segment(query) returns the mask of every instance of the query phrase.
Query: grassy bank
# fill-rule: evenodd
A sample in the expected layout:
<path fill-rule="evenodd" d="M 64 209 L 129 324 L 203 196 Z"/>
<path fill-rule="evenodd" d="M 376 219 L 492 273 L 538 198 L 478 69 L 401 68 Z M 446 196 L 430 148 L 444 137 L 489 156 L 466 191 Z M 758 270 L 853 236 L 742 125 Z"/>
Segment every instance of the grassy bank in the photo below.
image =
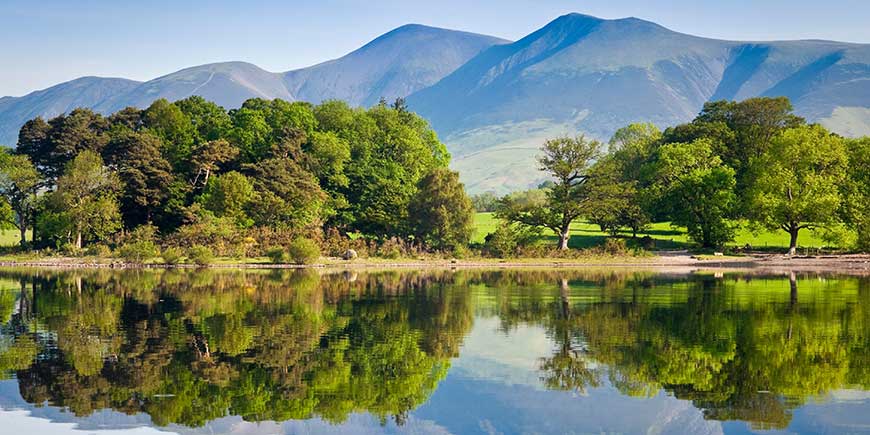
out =
<path fill-rule="evenodd" d="M 639 234 L 638 237 L 648 236 L 655 240 L 657 249 L 677 249 L 689 247 L 689 241 L 685 228 L 674 228 L 668 222 L 651 224 L 647 231 Z M 757 235 L 742 227 L 738 232 L 735 241 L 729 245 L 741 247 L 749 244 L 756 249 L 787 249 L 789 241 L 789 235 L 783 231 L 775 232 L 762 232 Z M 571 226 L 571 237 L 569 246 L 573 248 L 587 248 L 600 245 L 607 236 L 598 226 L 582 221 L 578 221 Z M 495 230 L 499 221 L 491 213 L 477 213 L 475 217 L 475 231 L 472 242 L 482 243 L 486 235 Z M 819 248 L 825 245 L 823 241 L 816 237 L 811 231 L 805 230 L 800 233 L 799 243 L 800 247 Z M 545 237 L 555 244 L 557 239 L 555 235 L 546 230 Z M 630 236 L 630 232 L 623 235 Z"/>

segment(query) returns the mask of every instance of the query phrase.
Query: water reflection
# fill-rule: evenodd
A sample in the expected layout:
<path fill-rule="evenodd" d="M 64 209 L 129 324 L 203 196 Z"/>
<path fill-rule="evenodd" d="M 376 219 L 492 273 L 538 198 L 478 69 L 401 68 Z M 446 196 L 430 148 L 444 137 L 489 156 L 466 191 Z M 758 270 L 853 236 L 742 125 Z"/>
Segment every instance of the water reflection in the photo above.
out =
<path fill-rule="evenodd" d="M 128 414 L 147 414 L 154 426 L 179 425 L 195 427 L 232 415 L 251 422 L 317 419 L 339 424 L 363 412 L 392 427 L 405 425 L 410 414 L 429 401 L 456 361 L 462 361 L 463 343 L 476 322 L 494 320 L 498 335 L 507 337 L 530 327 L 542 329 L 553 349 L 536 360 L 537 388 L 595 396 L 610 388 L 627 397 L 654 398 L 664 392 L 694 405 L 708 421 L 743 421 L 758 429 L 783 429 L 792 423 L 794 410 L 846 389 L 870 391 L 870 279 L 812 275 L 680 274 L 603 271 L 472 271 L 341 273 L 323 275 L 312 271 L 58 271 L 11 269 L 0 271 L 0 373 L 17 381 L 21 397 L 30 404 L 65 408 L 80 418 L 106 408 Z M 512 343 L 520 353 L 533 344 L 518 340 Z M 610 419 L 621 418 L 617 409 Z"/>

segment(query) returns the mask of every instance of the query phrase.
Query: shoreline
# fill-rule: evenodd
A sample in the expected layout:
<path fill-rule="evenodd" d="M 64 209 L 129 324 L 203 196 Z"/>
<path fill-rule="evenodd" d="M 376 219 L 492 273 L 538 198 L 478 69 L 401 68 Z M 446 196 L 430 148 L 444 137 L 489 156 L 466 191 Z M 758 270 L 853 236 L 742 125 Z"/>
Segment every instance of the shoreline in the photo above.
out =
<path fill-rule="evenodd" d="M 870 255 L 862 254 L 828 255 L 794 257 L 772 254 L 756 254 L 745 257 L 726 257 L 719 259 L 700 259 L 687 253 L 667 251 L 648 257 L 599 257 L 562 259 L 556 258 L 482 259 L 399 259 L 395 260 L 367 258 L 347 261 L 335 258 L 309 265 L 260 263 L 216 263 L 205 265 L 188 264 L 130 263 L 116 259 L 102 258 L 85 259 L 74 257 L 62 257 L 28 260 L 0 260 L 0 267 L 25 267 L 75 269 L 276 269 L 407 269 L 412 268 L 435 269 L 473 269 L 580 268 L 598 267 L 659 269 L 690 268 L 765 270 L 769 269 L 814 272 L 828 272 L 870 275 Z"/>

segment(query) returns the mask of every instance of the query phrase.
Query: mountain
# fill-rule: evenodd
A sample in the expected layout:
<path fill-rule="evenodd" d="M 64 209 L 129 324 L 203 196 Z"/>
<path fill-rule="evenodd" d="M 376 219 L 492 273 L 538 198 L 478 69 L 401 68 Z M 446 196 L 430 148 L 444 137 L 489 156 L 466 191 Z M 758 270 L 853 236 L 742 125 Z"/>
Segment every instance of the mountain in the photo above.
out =
<path fill-rule="evenodd" d="M 0 98 L 0 144 L 14 145 L 20 125 L 34 116 L 52 117 L 82 105 L 107 114 L 128 106 L 145 107 L 158 98 L 179 99 L 196 94 L 232 109 L 251 96 L 317 102 L 327 99 L 344 99 L 355 105 L 370 106 L 382 98 L 408 97 L 408 107 L 429 119 L 453 155 L 453 165 L 471 193 L 492 190 L 500 193 L 533 186 L 544 178 L 534 167 L 538 148 L 545 139 L 560 135 L 582 133 L 606 141 L 615 130 L 632 122 L 653 122 L 662 128 L 691 120 L 707 101 L 722 99 L 740 100 L 757 96 L 788 96 L 798 114 L 847 136 L 870 135 L 870 45 L 813 40 L 799 41 L 747 42 L 717 40 L 682 34 L 637 18 L 608 20 L 580 14 L 567 14 L 514 43 L 482 35 L 410 24 L 389 32 L 341 58 L 294 71 L 274 74 L 249 63 L 231 62 L 192 67 L 143 83 L 120 79 L 85 77 L 24 96 Z"/>
<path fill-rule="evenodd" d="M 721 99 L 743 99 L 755 96 L 788 96 L 793 100 L 797 113 L 815 121 L 821 121 L 844 134 L 870 134 L 870 45 L 817 41 L 743 42 L 715 40 L 677 33 L 656 24 L 634 18 L 607 20 L 579 14 L 564 15 L 515 43 L 490 47 L 436 84 L 408 97 L 408 106 L 430 120 L 452 153 L 454 168 L 459 170 L 470 191 L 507 191 L 532 186 L 543 178 L 534 168 L 537 149 L 545 138 L 557 135 L 583 133 L 606 141 L 615 130 L 631 122 L 653 122 L 662 128 L 693 119 L 706 101 Z"/>
<path fill-rule="evenodd" d="M 284 85 L 282 75 L 266 71 L 252 64 L 243 62 L 226 62 L 202 65 L 184 69 L 174 73 L 145 82 L 125 93 L 119 94 L 100 103 L 94 108 L 103 113 L 111 113 L 129 106 L 143 108 L 149 106 L 155 99 L 164 98 L 173 102 L 195 94 L 228 108 L 239 107 L 247 99 L 257 97 L 269 99 L 279 98 L 289 100 L 294 99 Z"/>
<path fill-rule="evenodd" d="M 238 108 L 245 99 L 256 97 L 319 102 L 325 99 L 339 99 L 366 106 L 376 103 L 382 97 L 389 99 L 410 94 L 436 82 L 488 47 L 509 42 L 494 37 L 419 25 L 406 25 L 384 34 L 357 50 L 341 58 L 303 69 L 281 73 L 268 72 L 250 63 L 238 62 L 215 63 L 187 68 L 143 83 L 122 79 L 84 77 L 23 96 L 0 98 L 0 144 L 14 146 L 21 124 L 36 116 L 53 117 L 77 107 L 88 107 L 106 115 L 130 106 L 144 108 L 160 97 L 173 101 L 197 94 L 227 108 Z"/>
<path fill-rule="evenodd" d="M 391 101 L 397 97 L 405 97 L 436 82 L 490 46 L 510 42 L 495 37 L 430 27 L 417 24 L 410 24 L 398 28 L 377 38 L 359 49 L 343 57 L 314 66 L 285 73 L 285 80 L 290 91 L 297 99 L 317 103 L 329 99 L 344 99 L 352 105 L 369 106 L 376 104 L 382 97 Z"/>
<path fill-rule="evenodd" d="M 0 144 L 13 146 L 17 139 L 19 129 L 26 121 L 38 116 L 46 118 L 54 117 L 78 107 L 95 107 L 110 97 L 126 92 L 138 86 L 140 82 L 119 78 L 84 77 L 67 82 L 20 97 L 6 97 L 0 98 Z"/>

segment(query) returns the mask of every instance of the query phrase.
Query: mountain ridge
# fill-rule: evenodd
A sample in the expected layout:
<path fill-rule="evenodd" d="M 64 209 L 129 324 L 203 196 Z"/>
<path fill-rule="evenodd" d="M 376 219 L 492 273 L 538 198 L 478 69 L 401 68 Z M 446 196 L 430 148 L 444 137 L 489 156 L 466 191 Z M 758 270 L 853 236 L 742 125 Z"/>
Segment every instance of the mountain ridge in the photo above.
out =
<path fill-rule="evenodd" d="M 490 36 L 409 23 L 389 31 L 344 56 L 308 67 L 284 72 L 270 72 L 245 62 L 224 62 L 191 67 L 145 82 L 93 77 L 78 79 L 20 97 L 0 97 L 0 143 L 13 144 L 19 126 L 33 115 L 54 116 L 79 104 L 106 114 L 130 105 L 144 107 L 156 98 L 179 99 L 195 93 L 231 109 L 250 97 L 279 98 L 317 103 L 327 99 L 343 99 L 353 105 L 370 106 L 382 98 L 406 97 L 409 107 L 429 120 L 453 155 L 453 165 L 471 192 L 491 190 L 502 192 L 533 186 L 543 178 L 533 167 L 537 150 L 544 138 L 583 133 L 604 141 L 618 128 L 632 122 L 652 122 L 662 128 L 692 119 L 707 100 L 739 100 L 759 96 L 788 96 L 793 102 L 796 113 L 844 135 L 870 134 L 870 44 L 813 39 L 774 41 L 721 40 L 682 33 L 640 18 L 604 19 L 574 12 L 561 16 L 514 42 Z"/>

